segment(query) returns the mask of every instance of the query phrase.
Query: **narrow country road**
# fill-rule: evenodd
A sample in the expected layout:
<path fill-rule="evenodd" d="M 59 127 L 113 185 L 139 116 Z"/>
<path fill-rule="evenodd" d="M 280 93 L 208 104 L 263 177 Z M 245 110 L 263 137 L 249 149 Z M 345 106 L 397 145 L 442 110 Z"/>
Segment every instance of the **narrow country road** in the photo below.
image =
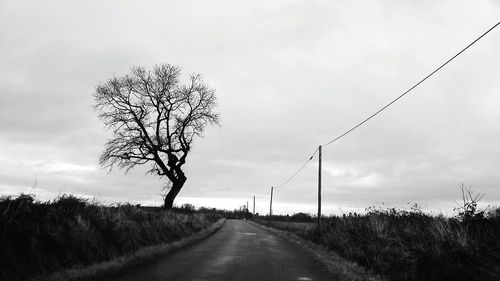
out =
<path fill-rule="evenodd" d="M 228 220 L 220 230 L 205 240 L 136 269 L 111 280 L 116 281 L 199 281 L 203 280 L 224 281 L 246 281 L 311 280 L 332 280 L 324 269 L 313 261 L 307 252 L 284 239 L 270 232 L 255 226 L 247 221 L 239 220 Z"/>

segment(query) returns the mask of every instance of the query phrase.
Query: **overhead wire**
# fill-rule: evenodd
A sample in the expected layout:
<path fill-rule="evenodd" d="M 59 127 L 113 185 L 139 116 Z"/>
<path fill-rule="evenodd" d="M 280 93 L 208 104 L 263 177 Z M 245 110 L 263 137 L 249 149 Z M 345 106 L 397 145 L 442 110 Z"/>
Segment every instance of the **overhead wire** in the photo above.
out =
<path fill-rule="evenodd" d="M 314 157 L 316 153 L 317 153 L 319 148 L 317 148 L 312 154 L 294 174 L 289 178 L 281 184 L 275 187 L 275 188 L 279 188 L 287 184 L 297 176 L 307 165 Z"/>
<path fill-rule="evenodd" d="M 334 142 L 340 139 L 353 131 L 386 109 L 400 99 L 406 95 L 441 69 L 461 54 L 487 34 L 499 25 L 500 25 L 500 22 L 498 22 L 477 38 L 441 65 L 429 74 L 415 84 L 403 93 L 380 109 L 351 128 L 338 136 L 332 140 L 328 142 L 323 145 L 325 147 Z"/>
<path fill-rule="evenodd" d="M 377 111 L 361 121 L 351 128 L 323 145 L 325 147 L 347 135 L 361 126 L 380 113 L 399 100 L 421 84 L 456 58 L 490 32 L 497 27 L 500 23 L 500 21 L 494 25 L 457 53 L 438 67 L 436 69 L 412 86 L 407 90 L 384 106 Z M 316 153 L 317 153 L 319 148 L 317 148 L 313 153 L 295 173 L 289 178 L 281 184 L 274 188 L 279 188 L 287 184 L 295 178 L 307 165 L 313 158 Z"/>

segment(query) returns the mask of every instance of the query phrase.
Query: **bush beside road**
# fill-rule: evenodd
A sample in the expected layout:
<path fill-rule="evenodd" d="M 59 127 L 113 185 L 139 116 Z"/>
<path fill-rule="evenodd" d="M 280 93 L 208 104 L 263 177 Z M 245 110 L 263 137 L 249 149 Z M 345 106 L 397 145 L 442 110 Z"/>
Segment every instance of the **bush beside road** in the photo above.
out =
<path fill-rule="evenodd" d="M 56 272 L 73 268 L 81 268 L 118 257 L 131 254 L 144 247 L 173 242 L 190 236 L 212 225 L 222 217 L 218 214 L 188 211 L 182 209 L 166 211 L 155 207 L 142 207 L 128 204 L 113 206 L 103 206 L 88 200 L 65 194 L 52 202 L 40 202 L 30 195 L 21 195 L 17 197 L 5 197 L 0 199 L 0 280 L 28 280 L 35 277 L 48 276 Z"/>
<path fill-rule="evenodd" d="M 487 215 L 478 217 L 454 218 L 427 215 L 417 209 L 409 211 L 394 209 L 383 210 L 372 208 L 364 215 L 354 214 L 328 217 L 323 219 L 321 234 L 314 224 L 308 223 L 289 222 L 264 219 L 256 220 L 261 224 L 275 228 L 292 232 L 300 236 L 359 264 L 385 277 L 389 280 L 406 280 L 410 281 L 433 280 L 482 280 L 500 280 L 500 209 L 491 212 Z"/>

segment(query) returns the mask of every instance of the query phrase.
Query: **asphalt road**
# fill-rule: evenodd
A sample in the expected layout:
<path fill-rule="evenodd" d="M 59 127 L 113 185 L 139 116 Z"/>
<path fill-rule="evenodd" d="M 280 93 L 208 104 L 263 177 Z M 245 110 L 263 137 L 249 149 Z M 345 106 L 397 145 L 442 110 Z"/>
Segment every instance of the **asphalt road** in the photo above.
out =
<path fill-rule="evenodd" d="M 159 259 L 149 264 L 141 266 L 131 272 L 126 273 L 111 280 L 116 281 L 199 281 L 203 280 L 224 281 L 250 281 L 257 280 L 261 281 L 296 280 L 332 280 L 328 273 L 319 265 L 313 261 L 307 252 L 286 240 L 268 231 L 255 226 L 244 220 L 228 220 L 220 230 L 205 240 Z"/>

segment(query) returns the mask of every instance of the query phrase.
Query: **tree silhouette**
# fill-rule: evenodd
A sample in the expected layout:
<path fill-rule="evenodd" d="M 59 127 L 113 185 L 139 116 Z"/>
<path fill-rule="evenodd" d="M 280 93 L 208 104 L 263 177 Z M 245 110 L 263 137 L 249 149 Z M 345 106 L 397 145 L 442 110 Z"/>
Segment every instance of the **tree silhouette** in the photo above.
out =
<path fill-rule="evenodd" d="M 215 90 L 208 87 L 203 81 L 199 74 L 191 74 L 189 83 L 184 85 L 179 82 L 180 68 L 167 64 L 154 66 L 151 71 L 139 66 L 132 68 L 131 73 L 122 77 L 114 77 L 105 82 L 98 85 L 94 94 L 95 102 L 94 108 L 98 113 L 106 128 L 112 132 L 112 137 L 105 143 L 105 148 L 99 159 L 100 166 L 111 169 L 115 166 L 128 172 L 137 165 L 150 164 L 149 173 L 165 177 L 170 181 L 169 190 L 164 197 L 164 207 L 168 209 L 172 208 L 174 200 L 183 186 L 187 179 L 182 169 L 192 145 L 194 139 L 201 136 L 207 125 L 219 124 L 219 115 L 213 111 L 216 105 Z"/>

